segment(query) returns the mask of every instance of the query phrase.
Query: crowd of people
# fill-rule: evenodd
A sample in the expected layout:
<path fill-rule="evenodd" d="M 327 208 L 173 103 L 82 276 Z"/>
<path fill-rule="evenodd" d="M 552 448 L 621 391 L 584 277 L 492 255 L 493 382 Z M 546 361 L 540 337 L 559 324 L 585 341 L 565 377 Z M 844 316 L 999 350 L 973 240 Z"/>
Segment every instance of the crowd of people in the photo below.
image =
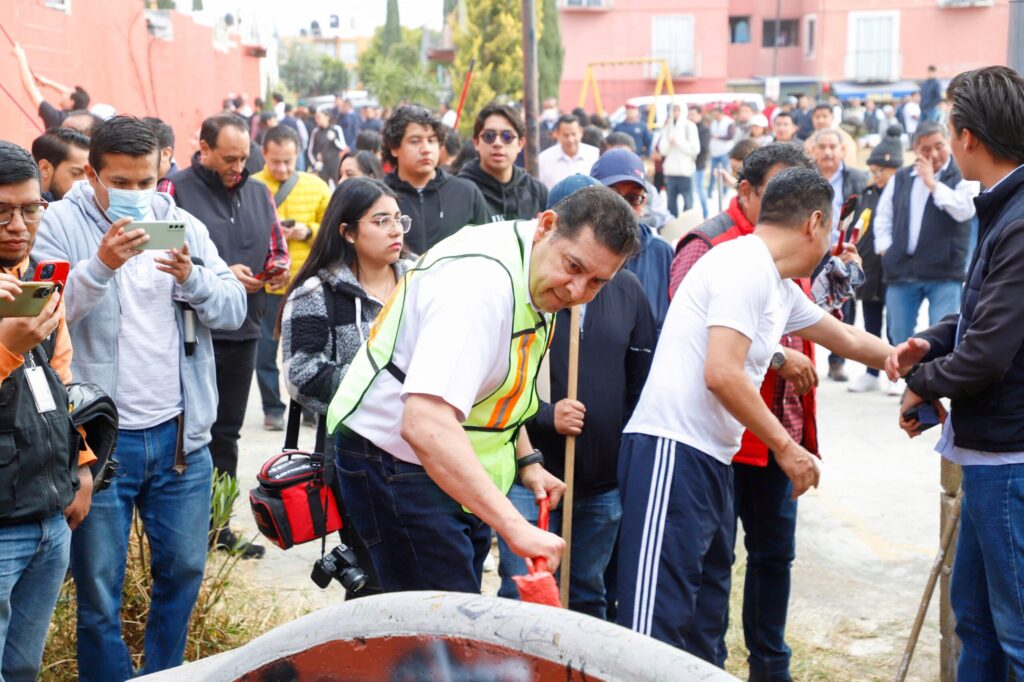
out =
<path fill-rule="evenodd" d="M 871 368 L 850 390 L 880 388 L 882 368 L 902 396 L 898 424 L 913 438 L 923 425 L 909 410 L 927 402 L 944 420 L 941 454 L 964 465 L 965 512 L 953 581 L 963 679 L 1004 679 L 1008 667 L 1024 675 L 1018 568 L 1024 541 L 1014 526 L 995 523 L 1021 510 L 1023 339 L 1016 329 L 1019 237 L 1024 233 L 1024 151 L 1016 135 L 1024 121 L 1024 79 L 1010 69 L 995 67 L 958 75 L 938 103 L 910 101 L 913 125 L 868 124 L 873 109 L 796 99 L 759 111 L 748 103 L 703 109 L 676 104 L 652 133 L 634 107 L 616 128 L 545 101 L 537 178 L 521 166 L 527 128 L 517 107 L 494 102 L 473 113 L 472 136 L 463 144 L 441 114 L 411 103 L 385 113 L 338 98 L 334 107 L 307 112 L 276 95 L 266 104 L 234 97 L 201 124 L 193 157 L 177 166 L 173 130 L 159 119 L 95 115 L 87 130 L 70 123 L 89 102 L 79 87 L 61 109 L 36 103 L 50 127 L 27 149 L 0 140 L 0 302 L 16 299 L 40 263 L 69 263 L 67 279 L 36 316 L 0 318 L 0 563 L 1 678 L 33 679 L 38 672 L 50 616 L 69 565 L 77 588 L 78 669 L 81 680 L 125 680 L 137 674 L 121 634 L 120 604 L 133 513 L 144 522 L 153 579 L 142 674 L 179 665 L 209 548 L 258 560 L 266 551 L 226 527 L 210 528 L 213 471 L 236 477 L 241 432 L 254 376 L 267 430 L 283 431 L 289 402 L 318 430 L 318 449 L 334 458 L 344 536 L 370 580 L 356 595 L 428 589 L 480 592 L 484 560 L 497 534 L 502 598 L 519 598 L 515 581 L 537 557 L 556 570 L 566 542 L 535 525 L 542 498 L 556 511 L 565 492 L 565 436 L 577 438 L 568 607 L 634 629 L 722 667 L 737 522 L 742 523 L 747 554 L 742 616 L 751 680 L 788 680 L 791 654 L 785 638 L 799 495 L 819 483 L 815 345 L 830 349 L 829 377 L 843 381 L 846 357 Z M 91 482 L 99 445 L 63 417 L 71 381 L 92 383 L 117 406 L 117 478 L 94 496 Z M 181 248 L 147 249 L 152 220 L 180 223 L 186 235 Z M 670 244 L 658 230 L 699 203 L 706 220 Z M 866 172 L 857 168 L 859 140 L 837 123 L 861 115 L 872 144 Z M 735 188 L 720 215 L 707 211 L 710 178 Z M 570 345 L 579 337 L 578 392 L 570 396 Z M 926 299 L 932 326 L 915 336 L 918 309 Z M 851 324 L 859 296 L 865 328 Z M 904 165 L 905 131 L 916 162 Z"/>

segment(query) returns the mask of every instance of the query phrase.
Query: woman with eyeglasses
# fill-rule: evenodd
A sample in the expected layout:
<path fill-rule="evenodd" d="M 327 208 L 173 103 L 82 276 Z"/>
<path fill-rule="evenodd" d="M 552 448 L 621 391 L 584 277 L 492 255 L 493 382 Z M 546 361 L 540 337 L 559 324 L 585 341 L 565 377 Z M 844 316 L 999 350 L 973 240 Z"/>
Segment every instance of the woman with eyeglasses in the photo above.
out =
<path fill-rule="evenodd" d="M 279 322 L 285 379 L 288 392 L 298 403 L 325 418 L 328 406 L 352 360 L 369 331 L 374 319 L 409 266 L 402 258 L 405 252 L 404 237 L 411 224 L 410 218 L 400 213 L 395 194 L 378 179 L 354 178 L 341 184 L 330 200 L 309 256 L 289 286 Z M 357 595 L 348 593 L 347 598 L 380 593 L 379 583 L 368 552 L 355 532 L 339 494 L 343 520 L 342 541 L 356 551 L 359 565 L 369 577 L 369 582 Z M 333 449 L 326 443 L 317 443 L 317 450 L 333 457 Z"/>
<path fill-rule="evenodd" d="M 371 324 L 409 265 L 403 260 L 404 236 L 411 224 L 410 219 L 400 213 L 394 192 L 377 179 L 354 178 L 341 184 L 330 200 L 308 258 L 289 286 L 280 322 L 284 372 L 288 392 L 298 403 L 324 416 L 345 371 L 368 332 Z"/>

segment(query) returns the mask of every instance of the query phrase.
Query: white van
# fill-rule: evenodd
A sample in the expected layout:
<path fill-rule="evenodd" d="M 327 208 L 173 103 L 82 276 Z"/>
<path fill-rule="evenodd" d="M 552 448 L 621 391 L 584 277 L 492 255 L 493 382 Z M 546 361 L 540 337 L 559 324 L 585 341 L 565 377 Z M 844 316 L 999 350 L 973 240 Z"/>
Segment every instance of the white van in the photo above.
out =
<path fill-rule="evenodd" d="M 645 108 L 655 106 L 655 129 L 660 128 L 666 119 L 671 106 L 675 104 L 686 105 L 724 105 L 734 103 L 749 103 L 758 111 L 764 111 L 764 97 L 759 93 L 727 92 L 702 94 L 696 93 L 680 93 L 672 96 L 662 95 L 656 98 L 652 96 L 635 97 L 627 100 L 628 104 Z M 621 106 L 608 116 L 613 127 L 625 119 L 625 106 Z"/>

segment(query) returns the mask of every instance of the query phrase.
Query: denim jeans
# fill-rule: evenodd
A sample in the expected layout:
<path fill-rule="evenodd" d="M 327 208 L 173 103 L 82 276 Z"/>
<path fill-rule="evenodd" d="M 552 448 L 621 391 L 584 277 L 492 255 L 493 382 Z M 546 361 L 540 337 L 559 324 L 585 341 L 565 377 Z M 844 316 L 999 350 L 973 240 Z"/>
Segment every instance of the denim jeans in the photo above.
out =
<path fill-rule="evenodd" d="M 791 583 L 791 566 L 795 556 L 795 537 L 797 514 L 797 501 L 792 499 L 792 484 L 770 454 L 767 468 L 740 464 L 733 465 L 736 516 L 743 523 L 745 547 L 747 554 L 743 599 L 742 618 L 745 642 L 749 652 L 748 661 L 751 675 L 760 680 L 788 680 L 791 651 L 785 641 L 785 632 Z"/>
<path fill-rule="evenodd" d="M 705 183 L 705 178 L 707 173 L 707 169 L 696 169 L 694 177 L 694 184 L 697 196 L 701 206 L 704 220 L 709 219 L 708 200 L 708 189 Z"/>
<path fill-rule="evenodd" d="M 963 501 L 958 542 L 951 583 L 951 602 L 957 622 L 956 632 L 962 643 L 957 678 L 959 682 L 997 682 L 1008 679 L 1008 668 L 1013 670 L 1016 680 L 1024 680 L 1024 526 L 1019 522 L 1024 514 L 1024 464 L 991 465 L 969 465 L 963 467 Z"/>
<path fill-rule="evenodd" d="M 959 311 L 962 287 L 961 282 L 953 280 L 928 280 L 912 282 L 898 282 L 888 284 L 886 294 L 887 320 L 891 342 L 897 344 L 902 343 L 914 334 L 919 311 L 922 302 L 927 298 L 929 310 L 929 325 L 935 325 L 945 316 Z"/>
<path fill-rule="evenodd" d="M 430 478 L 423 467 L 397 459 L 358 435 L 339 430 L 336 441 L 338 483 L 349 515 L 359 536 L 368 548 L 384 592 L 419 590 L 438 590 L 480 593 L 484 560 L 490 548 L 491 528 L 474 515 L 466 512 Z"/>
<path fill-rule="evenodd" d="M 708 172 L 708 184 L 707 191 L 709 195 L 716 189 L 717 185 L 715 171 L 718 168 L 731 172 L 728 153 L 723 155 L 711 157 Z M 724 184 L 721 184 L 723 195 L 727 193 Z"/>
<path fill-rule="evenodd" d="M 286 406 L 281 397 L 280 376 L 277 361 L 279 342 L 273 337 L 280 309 L 284 298 L 284 294 L 266 294 L 267 303 L 261 322 L 261 330 L 257 348 L 255 371 L 259 390 L 261 395 L 263 411 L 265 415 L 284 415 Z"/>
<path fill-rule="evenodd" d="M 607 605 L 604 577 L 617 536 L 618 527 L 622 512 L 618 489 L 573 500 L 572 555 L 569 600 L 570 609 L 602 619 L 606 616 Z M 520 597 L 512 576 L 527 574 L 528 570 L 524 560 L 512 552 L 506 542 L 499 536 L 498 541 L 500 557 L 499 568 L 502 583 L 497 596 L 513 599 Z M 509 493 L 509 500 L 527 520 L 536 525 L 538 517 L 538 509 L 533 493 L 521 485 L 515 483 Z M 560 534 L 562 519 L 560 510 L 553 510 L 550 516 L 549 530 Z"/>
<path fill-rule="evenodd" d="M 123 472 L 107 490 L 95 495 L 89 515 L 73 534 L 71 564 L 78 596 L 78 662 L 81 681 L 118 682 L 135 676 L 133 666 L 121 633 L 121 599 L 133 512 L 137 508 L 150 545 L 150 569 L 153 583 L 150 609 L 147 617 L 142 675 L 181 665 L 189 622 L 204 573 L 209 529 L 212 473 L 211 456 L 206 446 L 187 455 L 187 470 L 179 475 L 172 470 L 178 430 L 176 418 L 147 430 L 120 430 L 115 453 Z"/>
<path fill-rule="evenodd" d="M 665 177 L 666 184 L 667 204 L 667 209 L 674 217 L 678 218 L 681 214 L 678 210 L 678 196 L 682 194 L 684 201 L 684 211 L 691 210 L 693 203 L 693 195 L 692 178 L 687 176 L 667 175 Z"/>
<path fill-rule="evenodd" d="M 2 648 L 2 665 L 0 669 L 0 679 L 9 682 L 33 682 L 38 675 L 51 617 L 65 576 L 69 560 L 71 532 L 63 515 L 59 513 L 44 520 L 0 527 L 0 644 Z"/>

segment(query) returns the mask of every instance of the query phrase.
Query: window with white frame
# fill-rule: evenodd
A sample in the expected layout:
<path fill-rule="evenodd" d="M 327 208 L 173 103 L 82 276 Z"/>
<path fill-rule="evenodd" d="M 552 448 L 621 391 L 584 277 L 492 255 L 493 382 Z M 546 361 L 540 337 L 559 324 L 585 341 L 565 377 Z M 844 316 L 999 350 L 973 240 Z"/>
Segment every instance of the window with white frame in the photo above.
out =
<path fill-rule="evenodd" d="M 845 70 L 847 79 L 859 82 L 890 82 L 900 79 L 901 63 L 901 54 L 899 48 L 899 10 L 882 10 L 880 11 L 851 11 L 848 16 L 848 34 Z"/>
<path fill-rule="evenodd" d="M 652 47 L 651 56 L 658 59 L 667 59 L 672 76 L 697 76 L 697 59 L 694 50 L 694 17 L 690 15 L 664 15 L 652 17 Z"/>

